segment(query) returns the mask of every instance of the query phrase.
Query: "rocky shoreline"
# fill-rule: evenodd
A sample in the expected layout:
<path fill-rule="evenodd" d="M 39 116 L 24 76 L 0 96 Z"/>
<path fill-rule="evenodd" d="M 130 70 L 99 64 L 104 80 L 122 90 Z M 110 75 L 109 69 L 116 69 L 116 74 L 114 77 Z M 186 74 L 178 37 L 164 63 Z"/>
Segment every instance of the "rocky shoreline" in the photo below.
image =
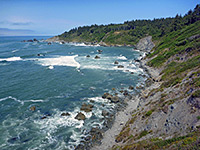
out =
<path fill-rule="evenodd" d="M 103 93 L 102 98 L 110 100 L 111 103 L 115 103 L 116 104 L 115 109 L 112 113 L 108 112 L 104 110 L 102 112 L 102 116 L 104 116 L 104 121 L 103 128 L 96 127 L 92 127 L 91 130 L 86 133 L 84 138 L 82 138 L 80 144 L 75 147 L 75 150 L 84 150 L 82 149 L 89 150 L 89 149 L 96 150 L 104 150 L 111 148 L 115 143 L 115 136 L 119 134 L 125 124 L 131 117 L 132 112 L 139 107 L 140 96 L 142 92 L 143 91 L 145 90 L 144 87 L 138 88 L 140 87 L 136 88 L 136 89 L 140 91 L 143 88 L 141 92 L 135 92 L 138 93 L 134 95 L 130 95 L 127 91 L 123 91 L 124 98 L 119 98 L 118 96 L 109 94 L 110 93 Z M 82 43 L 89 46 L 104 46 L 109 47 L 113 46 L 118 47 L 124 46 L 129 47 L 133 47 L 140 50 L 141 51 L 146 53 L 150 53 L 150 50 L 154 47 L 154 43 L 152 42 L 152 38 L 153 37 L 149 36 L 140 40 L 136 46 L 130 45 L 106 45 L 108 44 L 102 42 L 98 43 L 90 43 L 88 42 Z M 147 68 L 143 59 L 144 56 L 140 58 L 142 60 L 137 60 L 136 62 L 138 62 L 140 67 L 141 68 L 148 74 L 146 82 L 146 86 L 147 86 L 151 85 L 152 81 L 151 77 L 155 78 L 155 74 L 151 73 L 154 72 L 149 68 Z M 69 43 L 63 40 L 60 40 L 58 36 L 56 36 L 46 40 L 46 42 L 51 43 L 55 42 L 58 43 L 62 44 Z M 92 110 L 92 106 L 87 104 L 83 104 L 81 110 L 88 112 Z M 76 116 L 78 120 L 79 119 L 84 120 L 84 115 L 80 114 Z M 134 88 L 135 87 L 128 87 L 133 90 Z M 75 43 L 73 44 L 77 44 L 79 43 Z"/>
<path fill-rule="evenodd" d="M 108 44 L 104 42 L 98 42 L 100 43 L 94 42 L 80 42 L 82 43 L 78 42 L 68 42 L 61 39 L 60 40 L 58 36 L 53 36 L 55 37 L 52 37 L 46 40 L 45 41 L 49 43 L 56 43 L 65 44 L 65 43 L 77 45 L 77 44 L 80 45 L 91 46 L 95 46 L 110 47 L 131 47 L 135 48 L 137 46 L 132 45 L 128 45 L 124 44 L 123 45 L 117 44 Z"/>
<path fill-rule="evenodd" d="M 153 69 L 152 69 L 145 65 L 146 61 L 142 59 L 146 56 L 144 56 L 138 60 L 139 64 L 140 67 L 148 74 L 147 79 L 145 84 L 146 88 L 142 87 L 140 92 L 134 95 L 130 95 L 127 93 L 123 95 L 126 96 L 122 99 L 118 99 L 108 93 L 104 93 L 103 97 L 101 98 L 106 98 L 111 100 L 111 102 L 116 103 L 116 111 L 111 114 L 105 111 L 102 112 L 102 116 L 103 115 L 105 120 L 103 129 L 97 128 L 93 128 L 86 134 L 90 136 L 85 137 L 82 141 L 75 149 L 76 150 L 83 150 L 83 149 L 87 150 L 91 149 L 92 150 L 104 150 L 111 149 L 113 145 L 117 144 L 116 143 L 115 138 L 120 132 L 125 125 L 126 122 L 130 120 L 132 112 L 139 107 L 141 98 L 141 96 L 144 92 L 146 90 L 149 88 L 157 86 L 158 85 L 154 85 L 154 80 L 159 74 L 159 72 L 158 72 Z M 139 41 L 138 46 L 141 50 L 141 51 L 149 53 L 150 51 L 154 46 L 153 42 L 151 41 L 151 37 L 147 37 Z"/>
<path fill-rule="evenodd" d="M 91 149 L 92 150 L 106 150 L 111 149 L 113 145 L 117 144 L 116 137 L 116 136 L 120 134 L 121 130 L 126 126 L 126 122 L 127 122 L 131 121 L 131 117 L 133 112 L 140 107 L 140 101 L 142 101 L 142 96 L 146 93 L 144 92 L 148 90 L 159 86 L 161 85 L 156 83 L 154 79 L 158 78 L 159 72 L 158 70 L 155 70 L 145 65 L 146 61 L 145 60 L 141 60 L 140 62 L 139 60 L 140 66 L 149 76 L 150 77 L 146 79 L 145 86 L 146 87 L 142 88 L 141 92 L 135 95 L 128 99 L 124 98 L 127 103 L 126 107 L 122 110 L 117 112 L 112 127 L 105 132 L 103 133 L 103 137 L 101 141 L 101 144 L 93 146 Z"/>

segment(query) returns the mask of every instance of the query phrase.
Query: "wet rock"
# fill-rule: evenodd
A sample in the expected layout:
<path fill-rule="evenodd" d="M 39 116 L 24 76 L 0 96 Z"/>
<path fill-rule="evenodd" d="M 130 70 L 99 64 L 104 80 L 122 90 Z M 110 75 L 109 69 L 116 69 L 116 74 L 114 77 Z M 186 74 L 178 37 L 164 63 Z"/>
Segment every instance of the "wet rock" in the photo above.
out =
<path fill-rule="evenodd" d="M 126 89 L 123 94 L 124 96 L 128 96 L 128 91 Z"/>
<path fill-rule="evenodd" d="M 91 56 L 89 55 L 85 56 L 89 58 Z"/>
<path fill-rule="evenodd" d="M 86 118 L 84 114 L 80 112 L 76 115 L 75 119 L 80 120 L 85 120 Z"/>
<path fill-rule="evenodd" d="M 103 51 L 99 49 L 98 51 L 97 49 L 97 51 L 100 55 Z"/>
<path fill-rule="evenodd" d="M 121 90 L 120 89 L 120 93 L 123 93 L 125 91 Z"/>
<path fill-rule="evenodd" d="M 70 115 L 67 111 L 66 113 L 62 113 L 61 116 L 70 116 Z"/>
<path fill-rule="evenodd" d="M 124 68 L 124 66 L 123 65 L 119 65 L 118 68 Z"/>
<path fill-rule="evenodd" d="M 93 105 L 91 104 L 84 104 L 86 103 L 82 104 L 81 108 L 79 109 L 86 112 L 91 112 L 93 107 Z"/>
<path fill-rule="evenodd" d="M 51 42 L 48 42 L 48 45 L 51 45 Z"/>
<path fill-rule="evenodd" d="M 90 103 L 94 103 L 95 101 L 94 100 L 90 100 Z"/>
<path fill-rule="evenodd" d="M 119 64 L 119 62 L 117 61 L 115 61 L 114 64 Z"/>
<path fill-rule="evenodd" d="M 96 143 L 97 143 L 101 144 L 99 143 L 100 141 L 103 137 L 102 131 L 98 128 L 92 128 L 90 132 L 89 132 L 91 136 L 91 140 Z"/>
<path fill-rule="evenodd" d="M 106 99 L 108 95 L 111 95 L 108 93 L 104 93 L 102 96 L 103 99 Z"/>
<path fill-rule="evenodd" d="M 102 116 L 106 117 L 107 116 L 109 115 L 109 112 L 105 110 L 102 111 Z"/>
<path fill-rule="evenodd" d="M 41 119 L 46 119 L 47 117 L 48 116 L 45 116 L 41 117 Z"/>
<path fill-rule="evenodd" d="M 117 89 L 113 88 L 111 89 L 114 91 Z"/>
<path fill-rule="evenodd" d="M 33 40 L 27 40 L 27 42 L 33 42 Z"/>
<path fill-rule="evenodd" d="M 35 111 L 36 110 L 36 106 L 34 106 L 30 107 L 31 112 L 32 111 Z"/>
<path fill-rule="evenodd" d="M 96 55 L 95 58 L 96 59 L 100 59 L 100 57 Z"/>
<path fill-rule="evenodd" d="M 129 86 L 129 90 L 133 90 L 135 88 L 133 86 Z"/>
<path fill-rule="evenodd" d="M 38 40 L 34 38 L 33 41 L 34 42 L 40 42 Z"/>
<path fill-rule="evenodd" d="M 118 103 L 119 101 L 119 97 L 115 96 L 114 95 L 111 99 L 111 102 L 114 103 Z"/>

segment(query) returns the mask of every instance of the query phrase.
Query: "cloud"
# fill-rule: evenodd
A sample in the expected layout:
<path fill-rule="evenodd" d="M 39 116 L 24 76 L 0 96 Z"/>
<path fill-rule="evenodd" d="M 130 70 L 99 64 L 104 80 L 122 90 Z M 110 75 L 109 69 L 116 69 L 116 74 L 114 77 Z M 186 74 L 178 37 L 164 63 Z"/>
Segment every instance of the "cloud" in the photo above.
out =
<path fill-rule="evenodd" d="M 21 26 L 19 25 L 25 26 L 33 24 L 32 22 L 14 22 L 10 24 L 12 25 Z"/>
<path fill-rule="evenodd" d="M 28 26 L 33 24 L 33 22 L 19 22 L 5 21 L 0 21 L 0 25 L 6 25 L 19 26 Z"/>
<path fill-rule="evenodd" d="M 0 36 L 17 36 L 28 35 L 32 35 L 36 32 L 34 30 L 24 29 L 14 29 L 4 28 L 0 28 Z"/>

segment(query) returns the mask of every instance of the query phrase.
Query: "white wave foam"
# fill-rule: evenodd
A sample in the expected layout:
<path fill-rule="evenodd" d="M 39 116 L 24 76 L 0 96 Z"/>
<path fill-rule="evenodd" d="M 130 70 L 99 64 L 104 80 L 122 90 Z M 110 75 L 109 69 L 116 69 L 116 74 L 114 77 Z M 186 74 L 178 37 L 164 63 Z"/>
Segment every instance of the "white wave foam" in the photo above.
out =
<path fill-rule="evenodd" d="M 77 46 L 90 47 L 88 46 L 93 47 L 97 47 L 101 45 L 98 44 L 94 45 L 82 43 L 75 43 L 71 42 L 67 44 L 71 45 L 76 46 Z"/>
<path fill-rule="evenodd" d="M 3 98 L 0 99 L 0 102 L 3 101 L 10 99 L 11 99 L 22 104 L 23 106 L 24 102 L 22 101 L 17 99 L 17 98 L 10 96 Z"/>
<path fill-rule="evenodd" d="M 20 50 L 17 49 L 15 50 L 13 50 L 12 53 L 14 53 Z"/>
<path fill-rule="evenodd" d="M 19 57 L 12 57 L 8 58 L 0 58 L 0 61 L 18 61 L 23 60 Z"/>
<path fill-rule="evenodd" d="M 127 60 L 128 59 L 124 56 L 120 56 L 116 58 L 123 60 Z"/>
<path fill-rule="evenodd" d="M 42 58 L 38 59 L 39 64 L 43 66 L 49 66 L 49 69 L 53 69 L 53 66 L 68 66 L 80 68 L 80 64 L 75 60 L 75 56 L 76 57 L 79 55 L 76 55 L 72 56 L 61 56 L 54 58 Z"/>

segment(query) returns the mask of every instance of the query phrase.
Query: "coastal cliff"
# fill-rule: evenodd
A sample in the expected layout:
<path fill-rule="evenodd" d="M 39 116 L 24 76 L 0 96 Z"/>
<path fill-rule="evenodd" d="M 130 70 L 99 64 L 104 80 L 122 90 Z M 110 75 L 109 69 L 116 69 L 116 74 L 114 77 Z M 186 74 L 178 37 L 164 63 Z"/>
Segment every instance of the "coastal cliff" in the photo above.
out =
<path fill-rule="evenodd" d="M 74 42 L 82 42 L 94 45 L 103 43 L 103 46 L 135 46 L 135 48 L 146 53 L 146 56 L 139 60 L 141 67 L 150 75 L 146 82 L 146 87 L 137 95 L 132 96 L 128 101 L 128 106 L 122 111 L 117 114 L 112 128 L 107 131 L 103 134 L 102 144 L 98 145 L 93 145 L 93 150 L 105 150 L 109 149 L 118 150 L 147 149 L 199 149 L 200 145 L 200 89 L 200 15 L 200 7 L 198 4 L 193 11 L 189 11 L 184 17 L 178 16 L 171 18 L 152 20 L 154 21 L 146 20 L 126 22 L 124 24 L 101 26 L 94 25 L 90 26 L 75 28 L 56 37 L 49 39 L 49 42 L 55 41 Z"/>

